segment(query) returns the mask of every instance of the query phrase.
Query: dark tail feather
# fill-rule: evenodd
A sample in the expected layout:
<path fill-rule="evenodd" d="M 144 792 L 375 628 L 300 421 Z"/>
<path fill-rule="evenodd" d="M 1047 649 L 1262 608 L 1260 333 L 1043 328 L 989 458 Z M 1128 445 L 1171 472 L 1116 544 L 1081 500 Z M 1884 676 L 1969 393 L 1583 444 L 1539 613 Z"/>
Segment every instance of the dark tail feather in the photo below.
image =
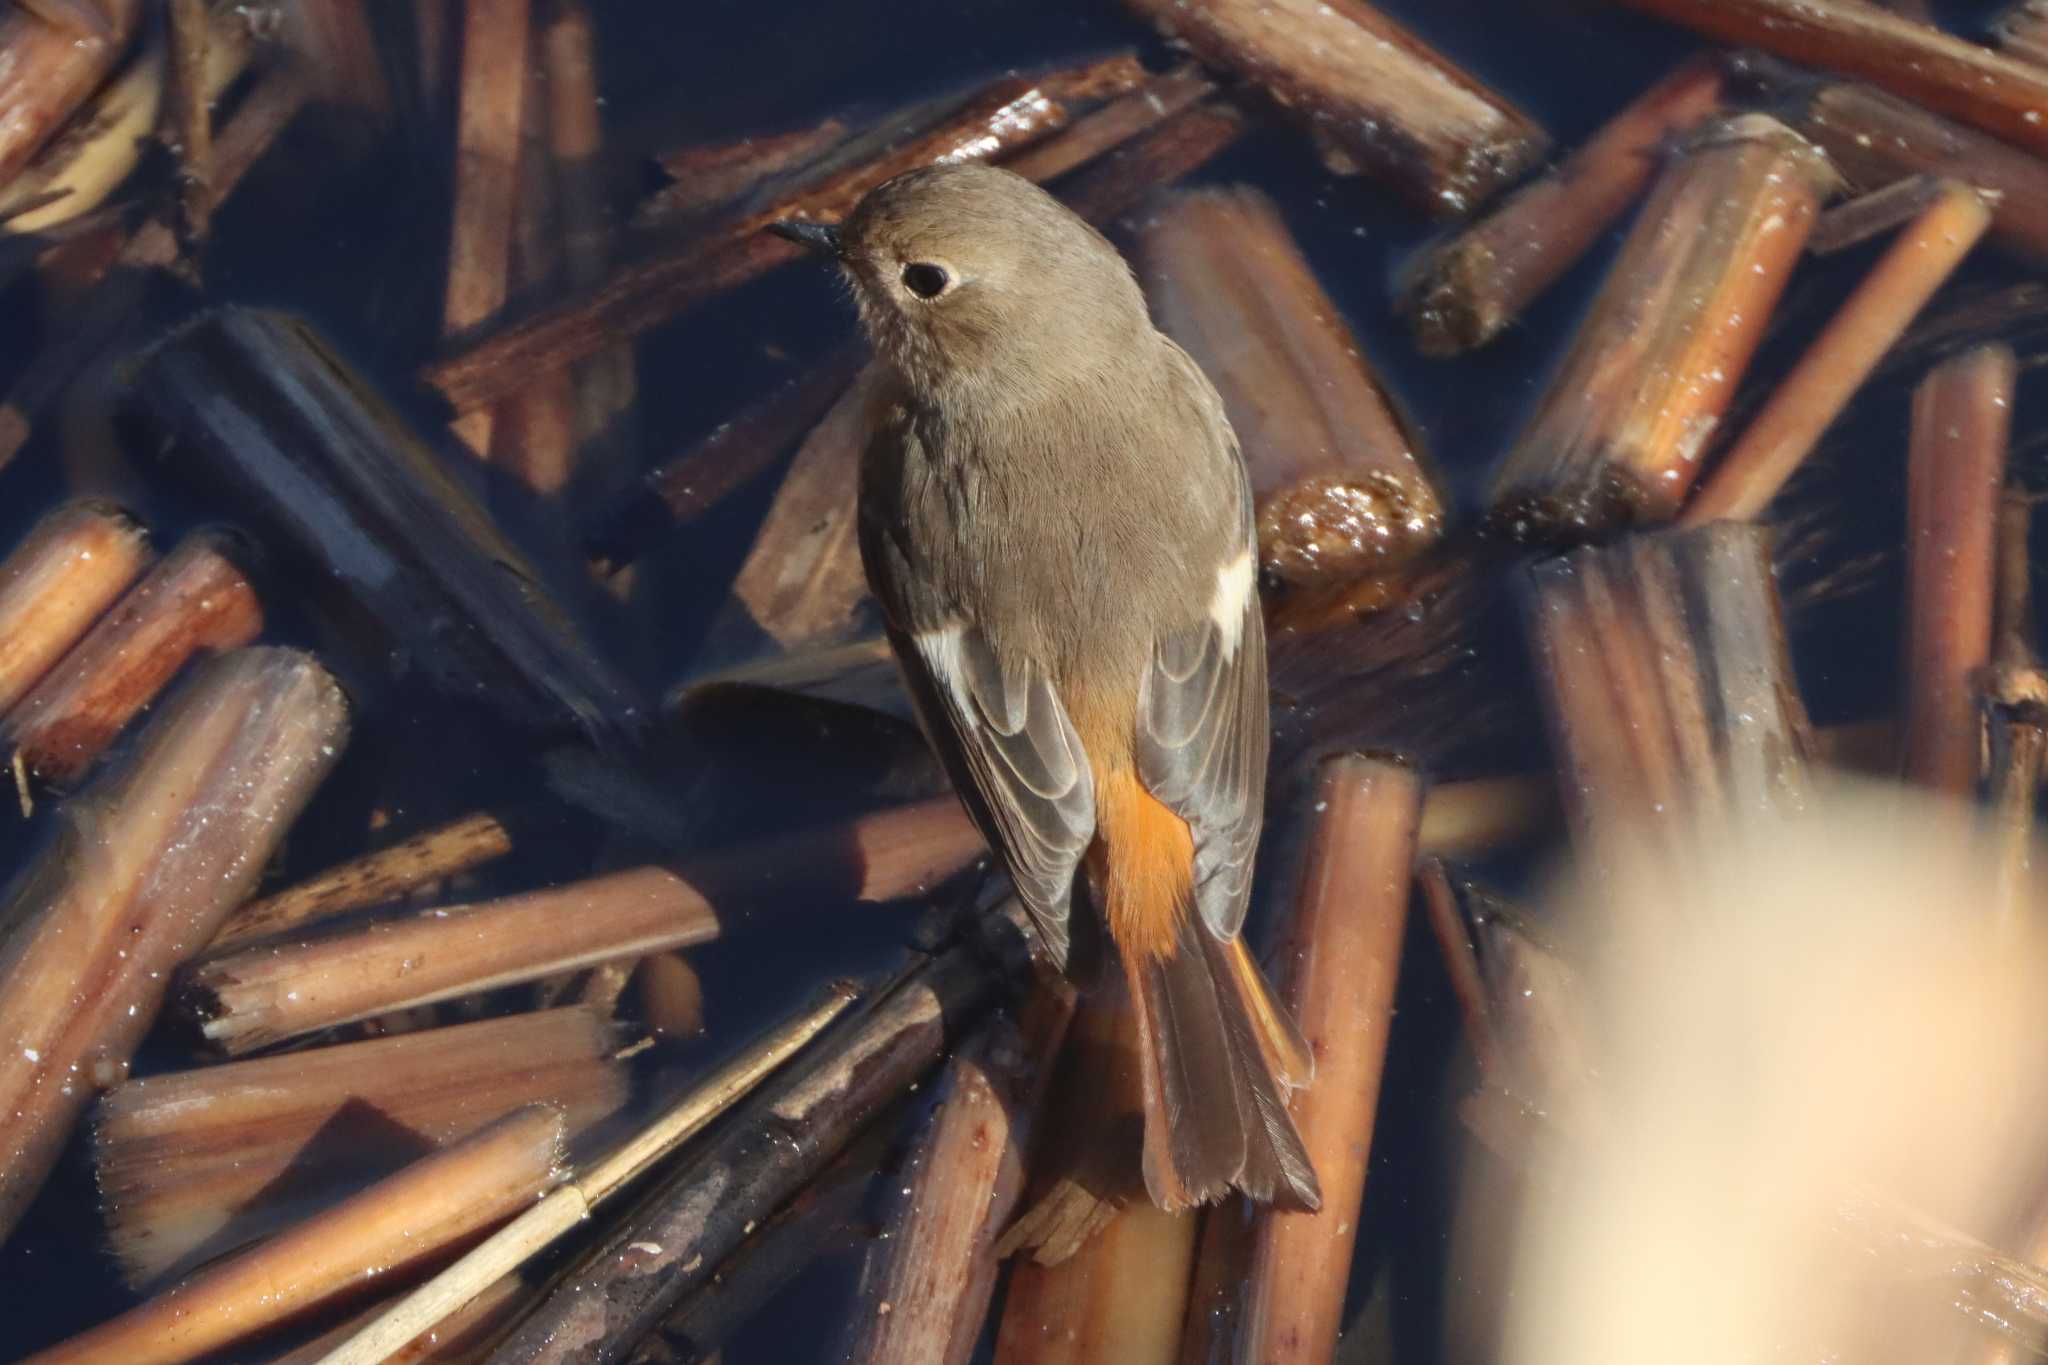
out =
<path fill-rule="evenodd" d="M 1169 1210 L 1220 1200 L 1233 1186 L 1254 1200 L 1310 1209 L 1320 1207 L 1320 1191 L 1313 1168 L 1284 1103 L 1288 1086 L 1306 1080 L 1307 1051 L 1247 956 L 1235 963 L 1236 949 L 1190 921 L 1183 924 L 1173 956 L 1126 964 L 1140 1036 L 1145 1111 L 1144 1174 L 1153 1202 Z"/>

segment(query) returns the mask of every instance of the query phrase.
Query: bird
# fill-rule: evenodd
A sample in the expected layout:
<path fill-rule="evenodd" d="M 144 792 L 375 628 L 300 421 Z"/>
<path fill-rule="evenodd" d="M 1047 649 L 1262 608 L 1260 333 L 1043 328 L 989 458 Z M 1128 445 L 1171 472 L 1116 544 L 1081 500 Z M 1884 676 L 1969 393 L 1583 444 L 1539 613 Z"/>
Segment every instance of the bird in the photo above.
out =
<path fill-rule="evenodd" d="M 1271 725 L 1252 498 L 1242 455 L 1218 393 L 1192 358 L 1154 326 L 1129 264 L 1109 240 L 1032 181 L 985 163 L 943 162 L 902 173 L 870 189 L 840 223 L 788 218 L 771 228 L 839 265 L 874 353 L 876 384 L 857 488 L 860 557 L 915 712 L 971 818 L 998 855 L 1053 963 L 1064 970 L 1091 913 L 1114 944 L 1134 1009 L 1144 1113 L 1143 1176 L 1151 1201 L 1169 1211 L 1214 1202 L 1235 1189 L 1254 1201 L 1312 1210 L 1321 1203 L 1314 1167 L 1287 1108 L 1290 1091 L 1311 1082 L 1314 1056 L 1249 952 L 1242 934 L 1263 813 Z"/>

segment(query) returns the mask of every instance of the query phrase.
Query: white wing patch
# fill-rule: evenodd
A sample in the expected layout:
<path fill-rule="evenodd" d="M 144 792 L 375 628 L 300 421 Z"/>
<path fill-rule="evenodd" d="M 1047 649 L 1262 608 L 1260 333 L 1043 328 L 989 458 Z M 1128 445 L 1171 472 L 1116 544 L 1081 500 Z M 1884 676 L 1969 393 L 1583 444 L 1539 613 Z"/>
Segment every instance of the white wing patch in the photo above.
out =
<path fill-rule="evenodd" d="M 973 703 L 962 674 L 960 644 L 964 626 L 957 622 L 948 626 L 915 633 L 912 638 L 918 652 L 961 716 L 974 714 Z"/>
<path fill-rule="evenodd" d="M 1248 546 L 1238 557 L 1218 569 L 1216 586 L 1209 609 L 1209 615 L 1220 635 L 1221 658 L 1226 662 L 1232 659 L 1240 646 L 1247 604 L 1255 588 L 1255 569 L 1252 551 Z"/>

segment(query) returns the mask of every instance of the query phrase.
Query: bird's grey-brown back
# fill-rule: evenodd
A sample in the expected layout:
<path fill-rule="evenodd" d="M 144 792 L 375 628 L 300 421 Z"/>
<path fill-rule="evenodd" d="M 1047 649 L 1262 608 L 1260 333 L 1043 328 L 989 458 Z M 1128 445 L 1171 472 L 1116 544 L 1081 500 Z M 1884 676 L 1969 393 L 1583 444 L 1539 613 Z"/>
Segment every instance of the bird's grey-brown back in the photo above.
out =
<path fill-rule="evenodd" d="M 983 629 L 998 652 L 1036 659 L 1063 685 L 1131 681 L 1143 667 L 1160 628 L 1198 621 L 1210 607 L 1219 568 L 1248 545 L 1249 497 L 1228 424 L 1214 389 L 1181 350 L 1154 328 L 1128 264 L 1107 240 L 1038 187 L 1006 170 L 944 164 L 900 176 L 873 191 L 841 228 L 840 254 L 870 336 L 895 379 L 862 473 L 863 544 L 885 606 L 902 630 L 925 631 L 963 613 Z M 945 272 L 946 285 L 929 299 L 910 286 L 933 283 L 921 266 Z"/>

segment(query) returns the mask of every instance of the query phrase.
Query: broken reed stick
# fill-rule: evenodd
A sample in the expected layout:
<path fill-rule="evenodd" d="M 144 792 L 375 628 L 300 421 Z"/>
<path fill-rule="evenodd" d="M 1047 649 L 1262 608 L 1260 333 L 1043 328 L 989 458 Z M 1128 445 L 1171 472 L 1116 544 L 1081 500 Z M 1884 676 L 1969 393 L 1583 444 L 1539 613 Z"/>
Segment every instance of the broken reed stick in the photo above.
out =
<path fill-rule="evenodd" d="M 961 947 L 921 964 L 893 990 L 819 1042 L 810 1059 L 736 1113 L 712 1142 L 645 1197 L 636 1212 L 571 1270 L 491 1357 L 497 1365 L 608 1365 L 619 1360 L 687 1294 L 709 1279 L 752 1228 L 817 1175 L 873 1117 L 917 1082 L 990 1000 L 996 987 L 996 974 Z"/>
<path fill-rule="evenodd" d="M 0 468 L 4 468 L 22 449 L 47 411 L 93 359 L 101 354 L 144 299 L 150 281 L 179 260 L 179 244 L 173 227 L 160 216 L 147 220 L 129 235 L 101 272 L 89 297 L 65 322 L 63 332 L 42 347 L 28 363 L 0 405 Z M 294 69 L 272 68 L 242 100 L 215 143 L 212 167 L 212 191 L 223 202 L 303 108 L 309 88 Z"/>
<path fill-rule="evenodd" d="M 295 942 L 254 945 L 195 965 L 182 987 L 205 1041 L 232 1056 L 316 1030 L 612 961 L 708 941 L 754 906 L 770 906 L 797 896 L 886 902 L 930 888 L 983 853 L 983 841 L 950 795 L 705 859 L 679 872 L 656 866 L 638 866 L 560 887 L 464 906 L 441 908 Z"/>
<path fill-rule="evenodd" d="M 529 36 L 532 0 L 464 0 L 457 111 L 455 168 L 449 258 L 443 309 L 443 332 L 460 336 L 492 318 L 504 307 L 510 291 L 513 242 L 519 192 L 523 113 L 531 63 Z M 480 456 L 490 449 L 494 420 L 487 408 L 464 413 L 456 424 L 457 435 Z"/>
<path fill-rule="evenodd" d="M 1425 248 L 1402 272 L 1398 303 L 1425 354 L 1446 356 L 1487 345 L 1588 251 L 1637 199 L 1657 169 L 1669 139 L 1700 124 L 1722 107 L 1725 66 L 1717 55 L 1702 54 L 1689 58 L 1619 113 L 1553 171 L 1516 189 L 1480 220 Z"/>
<path fill-rule="evenodd" d="M 1181 191 L 1148 212 L 1136 245 L 1139 275 L 1160 328 L 1185 348 L 1218 387 L 1244 452 L 1253 493 L 1262 568 L 1290 584 L 1313 587 L 1397 567 L 1428 551 L 1442 536 L 1445 512 L 1411 427 L 1403 420 L 1334 303 L 1323 291 L 1271 200 L 1251 188 Z"/>
<path fill-rule="evenodd" d="M 1997 874 L 1994 913 L 2016 928 L 2032 913 L 2033 849 L 2039 791 L 2048 762 L 2048 680 L 2032 647 L 2031 560 L 2027 549 L 2033 510 L 2031 495 L 2009 487 L 2001 497 L 1997 538 L 1998 574 L 1996 602 L 2000 627 L 1995 631 L 1991 665 L 1979 678 L 1987 732 L 1989 831 Z"/>
<path fill-rule="evenodd" d="M 179 239 L 189 246 L 205 240 L 212 206 L 211 169 L 213 127 L 208 62 L 210 42 L 208 0 L 166 0 L 168 37 L 162 104 L 159 114 L 157 136 L 173 156 L 177 169 L 176 225 Z"/>
<path fill-rule="evenodd" d="M 1212 67 L 1228 70 L 1257 86 L 1310 133 L 1326 166 L 1335 174 L 1368 174 L 1391 185 L 1423 212 L 1447 218 L 1467 213 L 1540 162 L 1550 138 L 1532 119 L 1364 0 L 1225 0 L 1195 8 L 1165 0 L 1126 0 L 1127 6 Z"/>
<path fill-rule="evenodd" d="M 1976 189 L 1950 181 L 1892 244 L 1784 378 L 1678 519 L 1682 525 L 1696 525 L 1719 519 L 1754 519 L 1761 514 L 1931 297 L 1961 263 L 1990 225 L 1991 209 Z"/>
<path fill-rule="evenodd" d="M 1997 15 L 1990 29 L 2000 50 L 2018 60 L 2040 67 L 2048 67 L 2048 0 L 2016 0 Z"/>
<path fill-rule="evenodd" d="M 1195 1237 L 1199 1222 L 1194 1209 L 1170 1215 L 1140 1194 L 1117 1210 L 1074 1254 L 1050 1267 L 1026 1258 L 1013 1264 L 993 1365 L 1174 1365 L 1179 1347 L 1194 1263 Z"/>
<path fill-rule="evenodd" d="M 1455 888 L 1443 858 L 1430 853 L 1422 858 L 1414 877 L 1422 892 L 1428 923 L 1458 1007 L 1464 1036 L 1481 1078 L 1491 1078 L 1501 1069 L 1500 1050 L 1489 993 Z"/>
<path fill-rule="evenodd" d="M 586 1172 L 573 1175 L 519 1217 L 389 1309 L 321 1360 L 323 1365 L 374 1365 L 457 1310 L 590 1217 L 595 1209 L 669 1156 L 778 1070 L 853 1004 L 857 992 L 842 982 L 828 989 L 818 1002 L 746 1050 L 693 1089 L 632 1138 Z"/>
<path fill-rule="evenodd" d="M 1833 176 L 1823 156 L 1786 126 L 1759 114 L 1714 121 L 1662 173 L 1567 354 L 1492 482 L 1489 524 L 1518 538 L 1577 540 L 1627 523 L 1665 521 L 1677 510 L 1698 472 L 1699 460 L 1789 278 Z"/>
<path fill-rule="evenodd" d="M 1812 735 L 1791 668 L 1771 560 L 1769 530 L 1750 524 L 1720 522 L 1638 536 L 1604 549 L 1582 549 L 1533 568 L 1533 639 L 1567 810 L 1593 856 L 1606 857 L 1622 832 L 1663 842 L 1688 840 L 1701 827 L 1768 816 L 1806 800 Z"/>
<path fill-rule="evenodd" d="M 377 127 L 389 126 L 396 112 L 392 79 L 379 46 L 378 21 L 371 11 L 353 0 L 297 0 L 279 13 L 279 42 L 301 60 L 309 78 L 317 83 L 322 102 L 344 107 Z M 434 6 L 420 5 L 420 12 Z"/>
<path fill-rule="evenodd" d="M 0 189 L 4 189 L 10 180 L 102 82 L 128 48 L 144 9 L 140 0 L 101 0 L 95 8 L 105 27 L 104 33 L 81 33 L 60 27 L 20 6 L 0 19 L 0 107 L 9 113 L 0 123 Z"/>
<path fill-rule="evenodd" d="M 0 717 L 9 714 L 36 686 L 148 566 L 152 556 L 146 531 L 126 512 L 104 501 L 68 501 L 44 516 L 0 564 Z"/>
<path fill-rule="evenodd" d="M 543 1102 L 559 1110 L 571 1138 L 618 1111 L 629 1098 L 629 1078 L 613 1058 L 617 1039 L 604 1017 L 587 1008 L 571 1007 L 485 1020 L 149 1077 L 120 1084 L 103 1096 L 90 1120 L 93 1168 L 108 1226 L 109 1243 L 126 1283 L 139 1289 L 318 1212 L 419 1155 L 465 1137 L 484 1124 L 525 1105 Z"/>
<path fill-rule="evenodd" d="M 1193 66 L 1183 66 L 1149 78 L 1139 87 L 1077 120 L 1061 132 L 1002 160 L 1006 169 L 1040 184 L 1049 183 L 1144 133 L 1215 93 L 1216 87 Z"/>
<path fill-rule="evenodd" d="M 514 392 L 548 367 L 565 367 L 666 321 L 714 295 L 800 257 L 803 248 L 763 232 L 766 225 L 790 217 L 835 218 L 850 210 L 866 190 L 899 172 L 950 157 L 989 157 L 1036 140 L 1067 123 L 1062 91 L 1080 87 L 1095 95 L 1122 93 L 1143 77 L 1135 62 L 1125 56 L 1087 67 L 1063 69 L 1036 79 L 1004 78 L 933 116 L 924 105 L 853 140 L 754 197 L 756 201 L 713 232 L 694 234 L 621 264 L 601 286 L 533 313 L 427 366 L 423 376 L 461 414 Z M 1107 71 L 1111 88 L 1097 89 Z"/>
<path fill-rule="evenodd" d="M 871 422 L 867 409 L 883 376 L 872 364 L 842 394 L 801 445 L 733 583 L 733 601 L 714 628 L 712 652 L 731 652 L 735 635 L 749 651 L 761 633 L 786 650 L 842 642 L 872 624 L 869 595 L 859 559 L 854 499 L 848 495 Z M 1172 181 L 1216 154 L 1238 136 L 1242 124 L 1236 114 L 1199 104 L 1102 155 L 1055 188 L 1077 214 L 1099 225 L 1137 205 L 1155 186 Z"/>
<path fill-rule="evenodd" d="M 1451 856 L 1470 856 L 1487 853 L 1542 833 L 1555 817 L 1555 787 L 1547 778 L 1528 774 L 1499 777 L 1466 779 L 1432 784 L 1425 796 L 1418 839 L 1419 847 L 1427 853 Z"/>
<path fill-rule="evenodd" d="M 1753 47 L 1797 63 L 1862 79 L 2038 154 L 2048 154 L 2048 71 L 1858 0 L 1620 0 L 1624 4 L 1737 46 Z"/>
<path fill-rule="evenodd" d="M 1982 733 L 1974 682 L 1991 657 L 1998 507 L 2006 456 L 2018 362 L 2010 348 L 1995 344 L 1968 351 L 1932 369 L 1914 392 L 1907 474 L 1907 594 L 1905 627 L 1903 776 L 1909 781 L 1963 798 L 1974 794 L 1979 779 Z"/>
<path fill-rule="evenodd" d="M 672 1041 L 698 1037 L 705 1031 L 704 983 L 695 969 L 681 952 L 650 954 L 638 963 L 631 982 L 638 995 L 639 1017 L 658 1040 Z"/>
<path fill-rule="evenodd" d="M 1813 84 L 1798 73 L 1784 73 L 1753 62 L 1750 70 L 1761 77 L 1766 93 L 1788 92 L 1797 102 L 1791 117 L 1801 133 L 1821 148 L 1854 188 L 1870 193 L 1911 175 L 1926 174 L 1962 181 L 1985 193 L 1992 209 L 1991 241 L 2035 261 L 2048 258 L 2048 162 L 1868 86 L 1850 83 Z"/>
<path fill-rule="evenodd" d="M 231 914 L 208 947 L 214 952 L 286 932 L 303 924 L 395 902 L 413 890 L 490 863 L 513 851 L 515 816 L 485 810 L 468 814 L 337 866 L 263 898 L 246 903 Z"/>
<path fill-rule="evenodd" d="M 381 1365 L 468 1365 L 483 1358 L 525 1310 L 534 1290 L 523 1277 L 515 1274 L 502 1277 L 425 1333 L 384 1356 Z M 266 1356 L 266 1365 L 316 1365 L 404 1296 L 403 1291 L 366 1308 L 314 1338 L 272 1359 Z"/>
<path fill-rule="evenodd" d="M 852 130 L 836 116 L 811 126 L 773 133 L 754 134 L 730 142 L 691 144 L 658 154 L 652 159 L 670 183 L 646 197 L 635 209 L 631 225 L 637 230 L 702 223 L 718 211 L 729 209 L 765 183 L 814 163 L 821 154 L 846 141 Z"/>
<path fill-rule="evenodd" d="M 436 1152 L 300 1225 L 207 1270 L 105 1324 L 30 1358 L 37 1365 L 118 1360 L 134 1365 L 170 1365 L 199 1359 L 313 1310 L 360 1292 L 366 1283 L 412 1278 L 454 1249 L 526 1208 L 560 1179 L 564 1152 L 563 1116 L 548 1105 L 532 1105 L 506 1115 L 445 1150 Z"/>
<path fill-rule="evenodd" d="M 0 922 L 12 926 L 0 955 L 0 1239 L 10 1232 L 50 1169 L 92 1092 L 120 1080 L 129 1056 L 153 1022 L 176 964 L 200 949 L 246 892 L 346 743 L 349 709 L 337 685 L 310 655 L 284 649 L 252 647 L 210 662 L 149 726 L 131 760 L 60 810 L 63 835 L 28 871 Z"/>
<path fill-rule="evenodd" d="M 133 373 L 126 411 L 139 436 L 155 442 L 174 471 L 231 506 L 281 564 L 321 587 L 315 600 L 352 629 L 370 668 L 414 667 L 466 704 L 482 703 L 513 724 L 548 731 L 571 729 L 602 747 L 629 744 L 645 723 L 631 684 L 592 649 L 528 557 L 505 536 L 445 462 L 364 380 L 348 371 L 312 327 L 285 315 L 230 306 L 205 312 L 147 351 Z"/>
<path fill-rule="evenodd" d="M 935 1111 L 914 1149 L 884 1237 L 871 1248 L 840 1359 L 872 1365 L 966 1365 L 982 1333 L 998 1270 L 996 1245 L 1023 1190 L 1025 1160 L 1074 1008 L 1074 993 L 1064 982 L 1038 985 L 1016 1019 L 1001 1015 L 947 1065 Z"/>
<path fill-rule="evenodd" d="M 189 101 L 180 107 L 170 88 L 175 45 L 152 34 L 141 51 L 0 190 L 0 231 L 18 235 L 49 232 L 84 219 L 123 187 L 141 162 L 153 139 L 168 143 L 173 136 L 162 120 L 174 113 L 181 119 L 198 119 Z M 224 6 L 209 18 L 202 14 L 207 48 L 195 74 L 197 99 L 203 107 L 209 179 L 214 131 L 210 107 L 247 67 L 255 45 L 245 18 Z M 191 185 L 180 185 L 179 199 L 211 198 L 215 192 L 207 185 L 203 196 Z M 158 215 L 167 222 L 186 210 L 174 201 L 174 213 Z"/>
<path fill-rule="evenodd" d="M 1315 776 L 1313 831 L 1292 915 L 1271 958 L 1282 965 L 1280 995 L 1316 1056 L 1313 1085 L 1294 1094 L 1288 1104 L 1322 1184 L 1323 1206 L 1315 1213 L 1263 1209 L 1255 1214 L 1246 1308 L 1238 1341 L 1238 1359 L 1316 1365 L 1335 1354 L 1369 1160 L 1402 947 L 1421 807 L 1421 784 L 1413 770 L 1394 762 L 1356 754 L 1325 759 Z"/>
<path fill-rule="evenodd" d="M 253 642 L 263 628 L 263 607 L 247 573 L 251 550 L 237 535 L 221 529 L 194 531 L 122 598 L 0 723 L 0 752 L 9 756 L 16 772 L 61 788 L 76 784 L 123 730 L 195 658 L 219 654 Z"/>

